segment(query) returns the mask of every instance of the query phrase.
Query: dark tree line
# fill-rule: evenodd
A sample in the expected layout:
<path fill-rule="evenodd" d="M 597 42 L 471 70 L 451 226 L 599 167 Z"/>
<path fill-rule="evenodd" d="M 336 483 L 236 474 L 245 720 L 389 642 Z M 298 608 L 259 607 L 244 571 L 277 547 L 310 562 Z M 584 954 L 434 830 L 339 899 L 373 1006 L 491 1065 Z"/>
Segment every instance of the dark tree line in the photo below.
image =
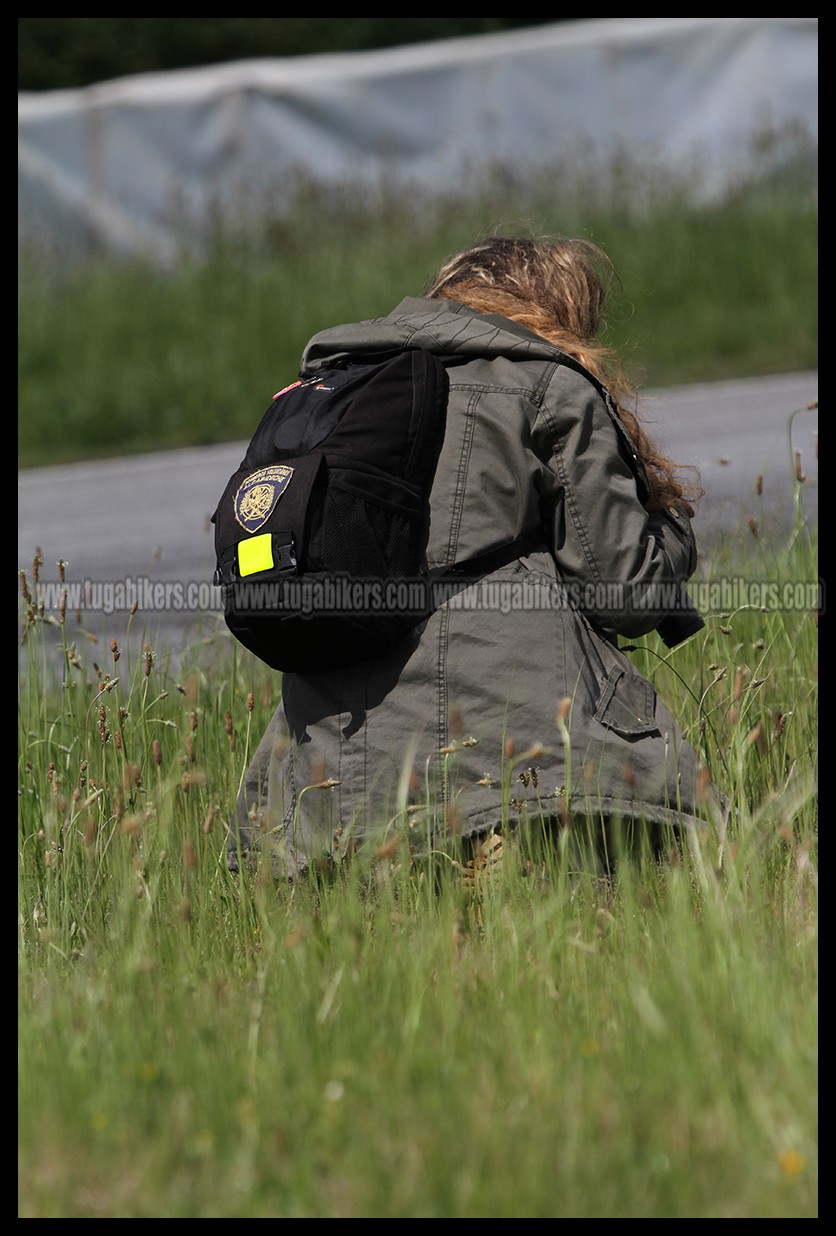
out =
<path fill-rule="evenodd" d="M 348 52 L 504 31 L 526 26 L 552 23 L 559 19 L 509 18 L 156 18 L 18 18 L 18 90 L 36 91 L 78 87 L 136 73 L 171 70 L 256 57 L 282 57 L 331 52 Z"/>

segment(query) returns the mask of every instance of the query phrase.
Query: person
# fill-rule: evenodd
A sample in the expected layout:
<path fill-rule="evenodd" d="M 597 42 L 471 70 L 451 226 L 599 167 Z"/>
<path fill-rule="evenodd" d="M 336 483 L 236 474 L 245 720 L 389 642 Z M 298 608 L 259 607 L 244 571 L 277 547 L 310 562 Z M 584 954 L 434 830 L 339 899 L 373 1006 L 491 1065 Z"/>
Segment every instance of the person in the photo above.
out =
<path fill-rule="evenodd" d="M 417 345 L 460 361 L 451 371 L 446 433 L 431 493 L 428 567 L 443 566 L 518 537 L 533 526 L 543 531 L 539 547 L 446 599 L 397 645 L 350 669 L 283 675 L 280 704 L 247 769 L 229 826 L 228 865 L 234 871 L 268 852 L 274 875 L 285 878 L 336 861 L 398 826 L 428 845 L 471 844 L 545 820 L 561 827 L 583 819 L 613 844 L 637 827 L 662 838 L 699 816 L 703 777 L 697 753 L 650 682 L 619 647 L 620 637 L 637 638 L 675 620 L 679 593 L 688 619 L 686 584 L 698 562 L 691 520 L 699 493 L 657 448 L 628 405 L 633 395 L 617 357 L 597 339 L 616 272 L 603 250 L 585 239 L 494 236 L 482 240 L 444 262 L 421 296 L 408 296 L 386 317 L 328 328 L 310 339 L 301 361 L 305 371 L 326 365 L 335 355 Z"/>

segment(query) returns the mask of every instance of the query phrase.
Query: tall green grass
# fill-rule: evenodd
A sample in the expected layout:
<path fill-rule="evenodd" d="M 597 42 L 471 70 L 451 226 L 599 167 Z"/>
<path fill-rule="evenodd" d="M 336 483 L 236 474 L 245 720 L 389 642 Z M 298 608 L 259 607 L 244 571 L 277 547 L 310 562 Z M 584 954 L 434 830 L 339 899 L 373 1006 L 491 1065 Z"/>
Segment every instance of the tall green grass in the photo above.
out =
<path fill-rule="evenodd" d="M 671 706 L 732 810 L 683 838 L 662 863 L 640 851 L 609 880 L 575 863 L 575 847 L 526 835 L 505 869 L 472 888 L 447 854 L 431 865 L 412 862 L 409 824 L 362 849 L 333 876 L 277 886 L 265 868 L 231 875 L 224 861 L 226 820 L 251 753 L 280 697 L 280 679 L 221 636 L 201 633 L 176 657 L 140 628 L 112 646 L 40 608 L 37 563 L 22 573 L 18 703 L 19 1217 L 474 1217 L 813 1217 L 817 1215 L 817 535 L 804 518 L 804 483 L 796 480 L 791 534 L 744 526 L 705 552 L 696 582 L 708 607 L 707 629 L 673 652 L 651 635 L 629 652 Z M 20 261 L 19 465 L 246 437 L 276 387 L 294 373 L 308 335 L 331 322 L 382 313 L 419 288 L 442 257 L 488 229 L 586 234 L 609 250 L 625 281 L 608 332 L 645 385 L 816 368 L 817 210 L 808 167 L 699 208 L 677 187 L 614 177 L 610 194 L 582 191 L 557 175 L 523 187 L 498 179 L 480 199 L 427 203 L 302 192 L 293 213 L 241 235 L 217 232 L 177 269 L 26 253 Z M 777 594 L 746 595 L 739 581 L 774 583 Z"/>
<path fill-rule="evenodd" d="M 404 296 L 419 294 L 443 258 L 490 231 L 583 235 L 605 247 L 621 276 L 623 290 L 613 303 L 606 338 L 624 355 L 638 384 L 656 386 L 817 368 L 817 200 L 814 153 L 794 146 L 771 178 L 742 167 L 739 188 L 717 201 L 698 203 L 699 168 L 677 179 L 623 166 L 602 177 L 592 167 L 552 168 L 522 184 L 498 170 L 476 191 L 439 200 L 393 193 L 334 192 L 301 186 L 289 206 L 269 208 L 245 226 L 194 230 L 183 219 L 184 257 L 175 269 L 161 269 L 146 261 L 91 256 L 83 261 L 53 250 L 22 253 L 19 265 L 19 466 L 32 467 L 73 460 L 248 438 L 275 391 L 296 375 L 303 346 L 312 334 L 330 324 L 388 313 Z M 761 162 L 774 160 L 780 135 L 760 153 Z"/>
<path fill-rule="evenodd" d="M 221 638 L 201 639 L 175 662 L 159 647 L 134 654 L 87 643 L 58 621 L 63 686 L 47 670 L 56 644 L 40 609 L 35 571 L 24 573 L 19 722 L 19 1216 L 26 1218 L 118 1217 L 279 1218 L 808 1218 L 817 1216 L 817 533 L 806 524 L 799 480 L 793 532 L 767 540 L 756 525 L 734 531 L 705 557 L 695 586 L 717 593 L 703 632 L 672 652 L 650 635 L 629 652 L 670 704 L 733 810 L 685 836 L 662 862 L 640 852 L 608 879 L 573 863 L 567 842 L 541 845 L 533 835 L 492 879 L 471 888 L 448 858 L 431 867 L 410 861 L 409 826 L 372 840 L 333 876 L 276 885 L 265 868 L 232 876 L 224 863 L 225 821 L 254 745 L 279 699 L 280 679 Z M 780 593 L 722 604 L 722 590 L 740 579 L 773 581 Z"/>

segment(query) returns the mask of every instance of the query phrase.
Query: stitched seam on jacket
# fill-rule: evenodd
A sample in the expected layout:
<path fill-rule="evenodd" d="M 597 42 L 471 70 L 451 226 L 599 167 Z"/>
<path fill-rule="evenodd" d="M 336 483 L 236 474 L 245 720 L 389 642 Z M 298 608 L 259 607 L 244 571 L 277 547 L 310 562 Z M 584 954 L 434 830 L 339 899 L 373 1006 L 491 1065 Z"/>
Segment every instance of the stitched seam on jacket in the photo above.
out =
<path fill-rule="evenodd" d="M 562 484 L 566 509 L 571 518 L 589 570 L 594 582 L 601 582 L 601 576 L 588 538 L 586 529 L 577 507 L 565 465 L 563 441 L 557 432 L 549 409 L 543 408 L 543 415 L 549 425 L 553 442 L 552 449 L 552 459 L 558 476 Z"/>
<path fill-rule="evenodd" d="M 441 750 L 448 745 L 448 706 L 447 659 L 450 613 L 448 607 L 442 607 L 439 613 L 439 629 L 437 651 L 437 696 L 438 704 L 437 727 L 437 749 Z M 447 804 L 447 784 L 445 776 L 442 782 L 445 811 Z"/>
<path fill-rule="evenodd" d="M 449 309 L 441 309 L 435 318 L 426 318 L 416 325 L 411 314 L 404 316 L 393 315 L 375 320 L 379 322 L 391 322 L 398 326 L 407 326 L 407 345 L 417 335 L 432 338 L 440 348 L 446 351 L 455 351 L 455 344 L 459 336 L 464 337 L 469 345 L 477 345 L 490 351 L 491 344 L 503 333 L 498 326 L 487 323 L 479 323 L 477 319 L 467 316 L 462 319 L 460 328 L 454 331 L 447 338 L 446 329 L 449 325 Z M 525 359 L 539 346 L 538 342 L 519 339 L 504 348 L 501 354 L 517 359 Z M 431 329 L 437 319 L 445 328 L 445 342 L 441 341 Z M 476 350 L 472 358 L 479 359 L 481 354 Z"/>
<path fill-rule="evenodd" d="M 475 432 L 476 416 L 475 410 L 478 399 L 477 392 L 472 392 L 464 411 L 464 429 L 453 497 L 451 520 L 447 548 L 447 562 L 455 561 L 466 490 L 467 477 Z M 442 607 L 440 617 L 437 667 L 439 748 L 446 746 L 448 726 L 447 717 L 447 654 L 450 614 L 446 607 Z"/>
<path fill-rule="evenodd" d="M 535 407 L 539 407 L 539 401 L 536 395 L 529 386 L 513 386 L 470 381 L 462 382 L 455 382 L 451 381 L 448 388 L 452 391 L 468 391 L 480 394 L 504 394 L 523 398 Z"/>
<path fill-rule="evenodd" d="M 473 392 L 464 410 L 464 430 L 453 495 L 450 529 L 447 546 L 447 562 L 455 562 L 457 552 L 466 488 L 467 477 L 472 450 L 476 419 L 475 410 L 478 399 L 477 393 Z"/>

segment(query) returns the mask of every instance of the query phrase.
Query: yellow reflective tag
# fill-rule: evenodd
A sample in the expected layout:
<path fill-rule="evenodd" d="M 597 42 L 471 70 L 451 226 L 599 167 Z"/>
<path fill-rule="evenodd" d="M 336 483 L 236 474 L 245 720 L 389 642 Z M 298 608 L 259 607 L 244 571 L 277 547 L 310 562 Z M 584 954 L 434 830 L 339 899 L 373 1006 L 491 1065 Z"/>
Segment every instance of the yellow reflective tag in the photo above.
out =
<path fill-rule="evenodd" d="M 239 573 L 242 578 L 273 567 L 272 538 L 270 533 L 260 535 L 239 543 L 238 548 L 238 559 Z"/>

